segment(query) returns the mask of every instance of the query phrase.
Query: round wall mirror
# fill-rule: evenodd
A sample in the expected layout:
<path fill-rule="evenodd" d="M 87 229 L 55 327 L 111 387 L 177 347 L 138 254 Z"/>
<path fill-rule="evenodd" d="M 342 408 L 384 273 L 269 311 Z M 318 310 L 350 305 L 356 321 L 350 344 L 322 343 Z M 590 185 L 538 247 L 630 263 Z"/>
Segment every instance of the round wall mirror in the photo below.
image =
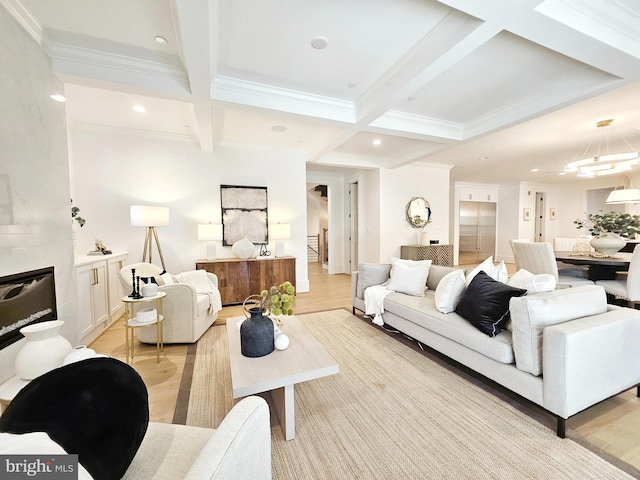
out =
<path fill-rule="evenodd" d="M 422 228 L 430 221 L 431 211 L 429 203 L 422 197 L 413 197 L 408 203 L 406 207 L 406 219 L 413 228 Z"/>

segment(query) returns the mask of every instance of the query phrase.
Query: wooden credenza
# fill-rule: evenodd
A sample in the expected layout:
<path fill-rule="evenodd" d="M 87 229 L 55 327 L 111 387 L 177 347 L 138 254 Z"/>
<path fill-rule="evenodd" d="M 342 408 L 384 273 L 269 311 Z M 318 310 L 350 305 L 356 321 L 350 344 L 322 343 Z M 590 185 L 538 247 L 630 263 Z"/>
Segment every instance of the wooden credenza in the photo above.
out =
<path fill-rule="evenodd" d="M 295 286 L 296 273 L 295 264 L 295 257 L 286 256 L 264 260 L 258 260 L 254 258 L 247 259 L 229 258 L 213 260 L 196 260 L 196 269 L 203 269 L 218 276 L 219 288 L 223 305 L 241 304 L 249 295 L 258 294 L 263 290 L 273 285 L 277 286 L 286 281 L 290 281 Z"/>
<path fill-rule="evenodd" d="M 413 245 L 401 246 L 401 259 L 418 260 L 433 260 L 434 265 L 453 266 L 453 245 L 445 244 L 436 244 L 432 245 Z"/>

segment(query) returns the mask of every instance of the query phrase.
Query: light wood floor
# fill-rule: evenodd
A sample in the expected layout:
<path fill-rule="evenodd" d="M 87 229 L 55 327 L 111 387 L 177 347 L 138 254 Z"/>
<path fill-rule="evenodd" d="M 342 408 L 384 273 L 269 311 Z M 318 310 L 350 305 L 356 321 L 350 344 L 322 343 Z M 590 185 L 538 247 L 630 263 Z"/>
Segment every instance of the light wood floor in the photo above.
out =
<path fill-rule="evenodd" d="M 160 356 L 160 363 L 156 363 L 155 345 L 135 344 L 135 356 L 131 363 L 146 383 L 149 394 L 150 419 L 155 422 L 172 423 L 174 416 L 183 370 L 188 357 L 188 345 L 165 345 L 164 356 Z M 340 308 L 351 308 L 351 276 L 345 274 L 331 275 L 318 263 L 309 263 L 310 292 L 297 293 L 294 312 L 300 314 Z M 122 319 L 117 321 L 89 346 L 97 352 L 108 354 L 125 362 L 125 333 Z M 242 306 L 224 306 L 212 328 L 224 328 L 227 318 L 243 316 Z"/>
<path fill-rule="evenodd" d="M 581 413 L 569 420 L 568 427 L 579 434 L 579 438 L 568 435 L 616 464 L 618 458 L 640 470 L 640 400 L 635 395 L 635 391 L 628 391 Z M 138 343 L 132 365 L 145 381 L 149 392 L 150 418 L 154 422 L 172 423 L 180 390 L 183 370 L 189 358 L 187 345 L 166 345 L 164 354 L 156 364 L 155 347 Z M 298 314 L 341 308 L 351 309 L 351 275 L 330 275 L 316 262 L 309 265 L 309 279 L 312 292 L 298 293 L 294 311 Z M 90 346 L 99 353 L 106 353 L 125 361 L 124 328 L 121 321 L 117 321 Z M 223 328 L 227 318 L 243 315 L 241 306 L 223 307 L 213 328 Z M 529 408 L 531 416 L 548 415 L 535 408 Z M 514 265 L 508 264 L 509 275 L 515 272 Z M 547 419 L 552 429 L 554 421 Z M 463 265 L 470 268 L 475 265 Z"/>

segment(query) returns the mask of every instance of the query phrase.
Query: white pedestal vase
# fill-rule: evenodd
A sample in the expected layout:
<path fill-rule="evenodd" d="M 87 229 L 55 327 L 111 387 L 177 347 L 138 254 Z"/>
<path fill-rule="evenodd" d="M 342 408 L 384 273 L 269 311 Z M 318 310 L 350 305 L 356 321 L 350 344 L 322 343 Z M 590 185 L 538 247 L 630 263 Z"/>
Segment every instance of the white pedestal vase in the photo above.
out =
<path fill-rule="evenodd" d="M 609 232 L 605 232 L 593 238 L 590 243 L 595 250 L 600 253 L 611 257 L 613 256 L 626 245 L 626 240 L 615 233 Z"/>
<path fill-rule="evenodd" d="M 18 353 L 15 362 L 15 371 L 17 376 L 25 380 L 31 380 L 49 371 L 62 366 L 65 358 L 73 349 L 69 341 L 58 333 L 65 321 L 56 320 L 38 323 L 24 327 L 19 331 L 26 337 L 27 341 Z"/>

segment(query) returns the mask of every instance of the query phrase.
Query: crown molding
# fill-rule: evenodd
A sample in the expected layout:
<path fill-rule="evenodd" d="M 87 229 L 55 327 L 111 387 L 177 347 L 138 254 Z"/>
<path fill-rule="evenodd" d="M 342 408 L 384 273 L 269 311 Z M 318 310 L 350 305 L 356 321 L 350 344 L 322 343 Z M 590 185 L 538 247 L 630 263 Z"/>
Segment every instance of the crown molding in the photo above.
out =
<path fill-rule="evenodd" d="M 43 43 L 44 32 L 40 24 L 36 21 L 22 4 L 19 0 L 0 0 L 0 3 L 21 26 L 38 44 L 42 45 Z"/>
<path fill-rule="evenodd" d="M 546 0 L 534 9 L 538 12 L 617 49 L 640 59 L 640 31 L 637 27 L 640 23 L 640 15 L 620 1 L 612 2 L 604 2 L 600 0 Z"/>
<path fill-rule="evenodd" d="M 156 140 L 166 140 L 177 141 L 199 145 L 199 141 L 197 135 L 187 134 L 181 134 L 170 132 L 165 132 L 145 130 L 123 127 L 111 126 L 86 122 L 79 122 L 75 121 L 68 124 L 71 131 L 75 130 L 82 131 L 103 133 L 110 134 L 125 135 Z"/>
<path fill-rule="evenodd" d="M 212 86 L 211 93 L 211 98 L 216 101 L 233 103 L 268 109 L 352 124 L 355 123 L 355 106 L 353 102 L 333 98 L 259 83 L 241 80 L 231 77 L 217 76 Z"/>
<path fill-rule="evenodd" d="M 424 140 L 433 139 L 440 142 L 443 139 L 459 141 L 463 139 L 463 130 L 464 126 L 460 123 L 447 121 L 399 111 L 391 110 L 370 123 L 371 127 L 402 132 L 409 132 L 416 135 L 411 138 L 418 138 Z"/>

